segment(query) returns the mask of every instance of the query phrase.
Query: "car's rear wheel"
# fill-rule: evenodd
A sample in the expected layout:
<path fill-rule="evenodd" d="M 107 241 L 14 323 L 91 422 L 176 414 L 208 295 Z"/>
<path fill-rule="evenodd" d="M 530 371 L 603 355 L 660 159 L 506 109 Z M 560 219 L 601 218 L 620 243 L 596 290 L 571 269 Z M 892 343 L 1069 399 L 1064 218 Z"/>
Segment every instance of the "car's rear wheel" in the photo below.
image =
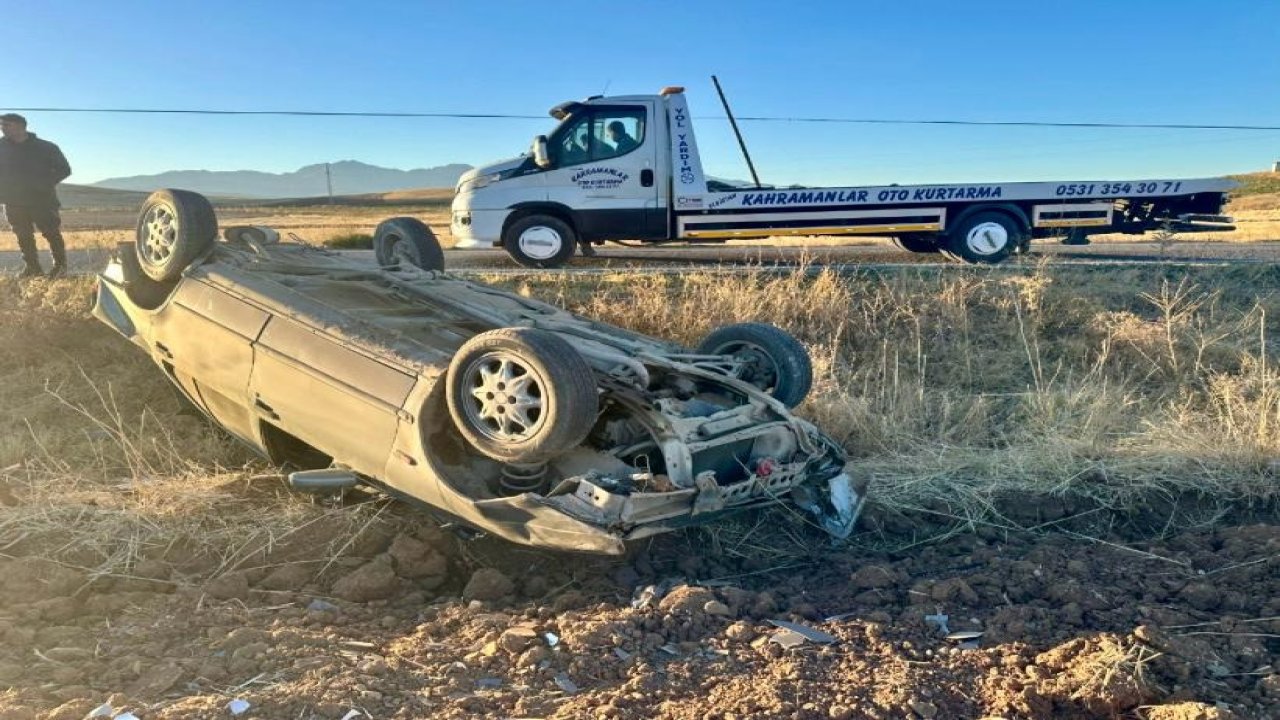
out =
<path fill-rule="evenodd" d="M 453 421 L 464 438 L 485 456 L 507 463 L 532 463 L 545 461 L 580 444 L 595 423 L 599 405 L 596 382 L 589 364 L 567 341 L 550 332 L 529 328 L 506 328 L 480 334 L 465 343 L 451 361 L 447 376 L 447 401 Z"/>
<path fill-rule="evenodd" d="M 383 221 L 376 227 L 374 235 L 374 247 L 376 260 L 382 267 L 406 263 L 427 270 L 444 271 L 445 267 L 443 252 L 439 242 L 434 233 L 424 222 L 412 217 L 395 217 Z"/>
<path fill-rule="evenodd" d="M 172 189 L 154 191 L 143 204 L 136 227 L 136 253 L 142 271 L 153 280 L 160 282 L 176 280 L 191 263 L 209 250 L 217 236 L 217 220 L 212 206 L 204 196 L 194 192 Z"/>
<path fill-rule="evenodd" d="M 770 324 L 749 322 L 725 326 L 710 332 L 697 348 L 699 354 L 730 355 L 743 362 L 739 378 L 759 388 L 789 407 L 795 407 L 805 399 L 812 385 L 812 365 L 808 354 L 801 343 L 788 333 Z"/>

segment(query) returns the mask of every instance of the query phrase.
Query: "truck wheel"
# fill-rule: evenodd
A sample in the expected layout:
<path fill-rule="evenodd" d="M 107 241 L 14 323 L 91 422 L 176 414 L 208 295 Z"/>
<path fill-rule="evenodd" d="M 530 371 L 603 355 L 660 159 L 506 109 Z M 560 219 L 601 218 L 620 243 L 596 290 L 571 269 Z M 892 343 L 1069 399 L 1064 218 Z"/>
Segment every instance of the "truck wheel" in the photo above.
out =
<path fill-rule="evenodd" d="M 172 189 L 154 191 L 145 201 L 140 212 L 135 234 L 137 258 L 142 271 L 153 280 L 160 282 L 177 280 L 185 268 L 211 248 L 217 237 L 217 219 L 211 204 L 204 196 L 194 192 Z"/>
<path fill-rule="evenodd" d="M 745 363 L 739 379 L 759 388 L 789 407 L 795 407 L 805 399 L 812 385 L 812 365 L 807 351 L 793 336 L 774 326 L 763 323 L 748 322 L 725 326 L 710 332 L 697 347 L 698 354 L 731 355 Z"/>
<path fill-rule="evenodd" d="M 503 245 L 511 256 L 521 265 L 534 268 L 554 268 L 562 266 L 573 255 L 577 240 L 575 232 L 569 224 L 553 216 L 545 215 L 531 215 L 519 219 L 509 225 L 503 235 Z"/>
<path fill-rule="evenodd" d="M 925 254 L 938 253 L 939 251 L 938 242 L 935 238 L 927 236 L 909 235 L 899 235 L 893 237 L 894 244 L 901 249 L 913 253 Z"/>
<path fill-rule="evenodd" d="M 949 255 L 955 259 L 974 264 L 996 264 L 1006 259 L 1023 240 L 1024 231 L 1015 220 L 1000 212 L 986 211 L 975 213 L 966 218 L 960 225 L 949 233 L 946 249 Z"/>
<path fill-rule="evenodd" d="M 391 266 L 406 263 L 425 270 L 444 271 L 445 267 L 443 252 L 438 240 L 429 226 L 414 217 L 395 217 L 383 221 L 376 227 L 373 242 L 376 260 L 380 266 Z"/>
<path fill-rule="evenodd" d="M 485 332 L 464 343 L 450 363 L 447 376 L 447 402 L 453 421 L 464 438 L 484 455 L 505 463 L 528 463 L 544 461 L 579 445 L 595 423 L 598 412 L 598 395 L 594 374 L 585 360 L 567 341 L 547 331 L 530 328 L 508 328 Z"/>

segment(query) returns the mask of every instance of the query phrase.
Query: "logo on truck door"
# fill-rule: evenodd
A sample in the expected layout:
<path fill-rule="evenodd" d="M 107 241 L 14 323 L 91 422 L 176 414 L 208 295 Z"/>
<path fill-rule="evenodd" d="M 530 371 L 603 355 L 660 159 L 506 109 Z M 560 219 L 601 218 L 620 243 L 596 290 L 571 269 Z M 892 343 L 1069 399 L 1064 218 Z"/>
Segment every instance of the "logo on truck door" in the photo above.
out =
<path fill-rule="evenodd" d="M 617 188 L 629 179 L 629 174 L 616 169 L 608 167 L 589 167 L 575 172 L 571 177 L 571 181 L 583 189 L 590 190 Z"/>

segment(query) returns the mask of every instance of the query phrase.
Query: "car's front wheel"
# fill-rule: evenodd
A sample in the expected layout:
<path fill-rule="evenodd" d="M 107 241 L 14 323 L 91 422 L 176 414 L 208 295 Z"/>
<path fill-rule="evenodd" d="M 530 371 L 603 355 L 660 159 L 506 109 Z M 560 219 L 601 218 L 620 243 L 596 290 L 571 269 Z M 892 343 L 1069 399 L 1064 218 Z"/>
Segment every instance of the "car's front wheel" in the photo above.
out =
<path fill-rule="evenodd" d="M 598 411 L 597 385 L 590 366 L 568 342 L 551 332 L 530 328 L 505 328 L 482 333 L 463 344 L 451 362 L 447 373 L 447 399 L 451 417 L 462 436 L 485 456 L 507 463 L 533 463 L 545 461 L 580 444 L 595 423 Z"/>
<path fill-rule="evenodd" d="M 215 241 L 218 229 L 216 216 L 212 206 L 204 196 L 190 191 L 167 189 L 154 192 L 143 203 L 136 229 L 136 254 L 142 271 L 153 280 L 160 282 L 176 280 L 187 266 L 209 250 Z"/>
<path fill-rule="evenodd" d="M 546 269 L 560 267 L 572 257 L 577 241 L 576 234 L 570 225 L 557 217 L 546 215 L 528 215 L 512 222 L 503 232 L 503 245 L 514 260 L 527 267 Z"/>
<path fill-rule="evenodd" d="M 748 322 L 721 327 L 708 334 L 698 346 L 697 353 L 712 355 L 731 355 L 742 363 L 739 373 L 739 378 L 771 395 L 788 407 L 795 407 L 805 399 L 812 385 L 812 365 L 808 353 L 798 340 L 781 329 L 765 323 Z"/>

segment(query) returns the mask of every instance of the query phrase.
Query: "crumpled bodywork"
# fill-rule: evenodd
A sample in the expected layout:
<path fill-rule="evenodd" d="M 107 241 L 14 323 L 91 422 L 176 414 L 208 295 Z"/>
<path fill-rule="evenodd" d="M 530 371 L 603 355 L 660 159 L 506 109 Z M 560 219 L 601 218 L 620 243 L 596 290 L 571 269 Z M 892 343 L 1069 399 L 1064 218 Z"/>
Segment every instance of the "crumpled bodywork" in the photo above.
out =
<path fill-rule="evenodd" d="M 675 345 L 573 315 L 550 305 L 446 274 L 409 268 L 379 269 L 315 247 L 293 244 L 243 246 L 220 242 L 176 282 L 164 285 L 130 275 L 127 268 L 114 261 L 100 277 L 95 315 L 146 350 L 177 387 L 216 422 L 268 458 L 302 467 L 340 466 L 385 489 L 509 540 L 526 544 L 592 552 L 622 553 L 625 541 L 712 520 L 732 511 L 778 503 L 797 508 L 836 538 L 849 535 L 863 503 L 862 489 L 844 469 L 845 457 L 836 443 L 767 394 L 738 379 L 733 357 L 697 355 Z M 470 448 L 455 429 L 445 406 L 445 372 L 457 348 L 480 332 L 503 327 L 534 327 L 561 335 L 588 361 L 598 386 L 601 411 L 592 430 L 578 447 L 536 467 L 503 466 Z M 530 480 L 541 482 L 537 491 L 511 492 L 511 479 Z"/>

